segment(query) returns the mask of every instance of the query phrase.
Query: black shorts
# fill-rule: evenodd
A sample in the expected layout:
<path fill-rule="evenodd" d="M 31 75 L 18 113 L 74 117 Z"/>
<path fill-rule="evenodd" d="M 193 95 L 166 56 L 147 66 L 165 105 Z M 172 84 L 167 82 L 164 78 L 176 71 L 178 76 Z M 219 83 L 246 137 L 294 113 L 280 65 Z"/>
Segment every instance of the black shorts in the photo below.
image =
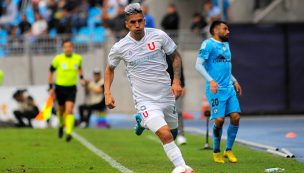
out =
<path fill-rule="evenodd" d="M 68 87 L 56 85 L 55 88 L 56 100 L 57 100 L 59 105 L 62 106 L 64 105 L 66 101 L 68 101 L 75 102 L 77 90 L 76 86 L 68 86 Z"/>

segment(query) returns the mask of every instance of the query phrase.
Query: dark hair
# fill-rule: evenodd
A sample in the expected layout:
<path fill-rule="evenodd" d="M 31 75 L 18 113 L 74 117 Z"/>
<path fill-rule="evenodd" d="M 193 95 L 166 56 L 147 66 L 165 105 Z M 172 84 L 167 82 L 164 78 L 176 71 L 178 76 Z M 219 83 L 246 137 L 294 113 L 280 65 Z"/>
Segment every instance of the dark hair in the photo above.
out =
<path fill-rule="evenodd" d="M 13 98 L 16 99 L 17 99 L 17 97 L 21 96 L 21 95 L 28 90 L 25 89 L 19 89 L 15 91 L 13 95 Z"/>
<path fill-rule="evenodd" d="M 167 6 L 169 7 L 176 8 L 176 5 L 173 3 L 171 3 Z"/>
<path fill-rule="evenodd" d="M 61 46 L 65 45 L 64 44 L 69 42 L 69 43 L 73 44 L 71 40 L 69 39 L 65 39 L 64 41 L 63 39 Z"/>
<path fill-rule="evenodd" d="M 227 23 L 223 21 L 217 20 L 218 21 L 214 21 L 211 25 L 209 31 L 211 35 L 214 35 L 214 28 L 220 25 L 220 24 L 224 24 L 227 25 Z"/>
<path fill-rule="evenodd" d="M 198 12 L 193 13 L 193 17 L 192 15 L 193 18 L 198 17 L 202 17 L 202 15 Z"/>

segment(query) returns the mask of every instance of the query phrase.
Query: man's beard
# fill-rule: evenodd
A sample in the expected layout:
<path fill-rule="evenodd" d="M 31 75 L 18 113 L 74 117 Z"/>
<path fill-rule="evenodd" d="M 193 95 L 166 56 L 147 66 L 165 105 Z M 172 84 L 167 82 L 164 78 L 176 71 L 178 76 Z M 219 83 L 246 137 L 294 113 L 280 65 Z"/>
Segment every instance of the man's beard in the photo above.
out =
<path fill-rule="evenodd" d="M 219 38 L 220 38 L 222 42 L 228 42 L 229 41 L 229 37 L 227 36 L 219 36 Z"/>
<path fill-rule="evenodd" d="M 66 54 L 65 53 L 66 57 L 71 57 L 72 55 L 72 53 L 68 53 L 70 54 Z"/>

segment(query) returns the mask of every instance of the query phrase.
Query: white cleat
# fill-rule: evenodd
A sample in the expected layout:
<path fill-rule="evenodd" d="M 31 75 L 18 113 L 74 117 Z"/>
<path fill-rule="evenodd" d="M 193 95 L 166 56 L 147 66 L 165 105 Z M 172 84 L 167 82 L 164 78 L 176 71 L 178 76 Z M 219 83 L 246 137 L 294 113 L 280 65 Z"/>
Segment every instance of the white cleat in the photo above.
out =
<path fill-rule="evenodd" d="M 177 144 L 179 145 L 183 145 L 187 143 L 186 138 L 183 136 L 178 135 L 176 139 Z"/>

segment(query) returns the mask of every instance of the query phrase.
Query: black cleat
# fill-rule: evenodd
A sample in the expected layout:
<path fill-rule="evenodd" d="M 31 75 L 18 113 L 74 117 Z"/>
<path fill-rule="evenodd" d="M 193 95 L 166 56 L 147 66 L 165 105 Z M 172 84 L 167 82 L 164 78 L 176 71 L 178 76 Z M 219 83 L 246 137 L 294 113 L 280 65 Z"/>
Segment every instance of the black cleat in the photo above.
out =
<path fill-rule="evenodd" d="M 58 136 L 60 138 L 62 138 L 64 134 L 63 127 L 59 127 Z"/>
<path fill-rule="evenodd" d="M 66 142 L 70 142 L 72 139 L 72 135 L 70 134 L 69 133 L 66 137 Z"/>

